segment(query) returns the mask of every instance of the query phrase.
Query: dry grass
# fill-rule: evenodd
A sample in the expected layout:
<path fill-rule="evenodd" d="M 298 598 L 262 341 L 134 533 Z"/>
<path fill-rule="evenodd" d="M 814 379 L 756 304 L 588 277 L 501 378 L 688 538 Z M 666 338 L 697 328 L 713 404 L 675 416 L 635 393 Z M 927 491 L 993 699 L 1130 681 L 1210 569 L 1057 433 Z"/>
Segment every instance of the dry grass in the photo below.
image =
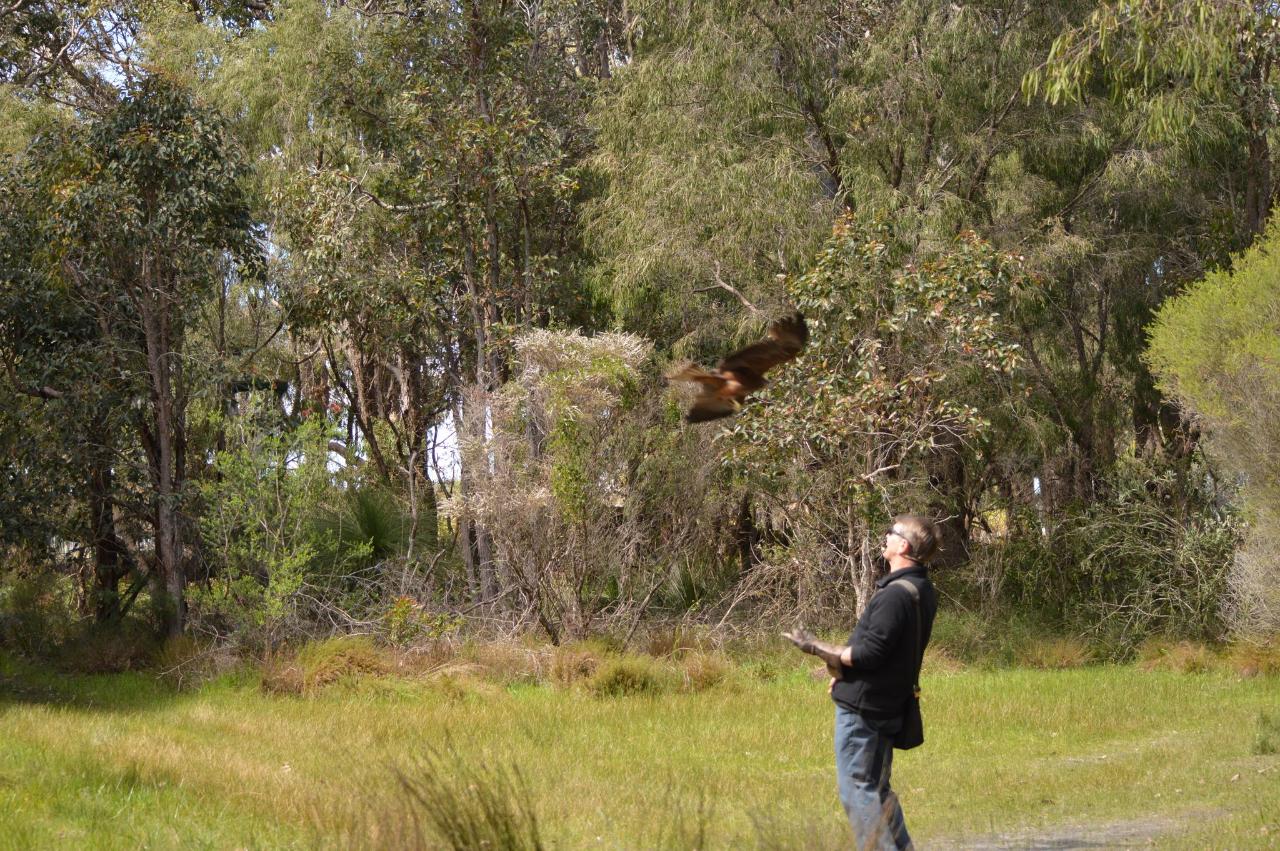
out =
<path fill-rule="evenodd" d="M 1040 669 L 1066 669 L 1082 667 L 1091 661 L 1091 652 L 1087 644 L 1078 638 L 1066 637 L 1042 639 L 1032 641 L 1018 652 L 1018 662 L 1025 667 Z"/>
<path fill-rule="evenodd" d="M 736 672 L 732 661 L 723 654 L 698 650 L 685 653 L 677 664 L 683 679 L 683 690 L 689 692 L 697 692 L 721 686 L 734 686 Z"/>
<path fill-rule="evenodd" d="M 269 658 L 263 665 L 261 686 L 267 693 L 285 695 L 311 695 L 324 688 L 340 682 L 357 680 L 361 677 L 388 673 L 391 667 L 387 653 L 382 652 L 368 636 L 349 636 L 308 643 L 295 652 L 286 651 Z"/>
<path fill-rule="evenodd" d="M 1268 643 L 1255 643 L 1241 642 L 1230 646 L 1224 655 L 1224 662 L 1240 676 L 1248 678 L 1263 675 L 1280 675 L 1280 640 L 1274 640 Z"/>
<path fill-rule="evenodd" d="M 602 661 L 608 654 L 606 650 L 596 644 L 580 643 L 555 648 L 550 663 L 550 679 L 553 684 L 562 688 L 571 688 L 590 680 L 596 673 Z"/>
<path fill-rule="evenodd" d="M 1205 673 L 1217 667 L 1215 655 L 1211 649 L 1204 644 L 1187 641 L 1173 642 L 1162 640 L 1148 640 L 1138 647 L 1137 663 L 1140 668 L 1147 671 L 1169 671 L 1181 673 Z"/>

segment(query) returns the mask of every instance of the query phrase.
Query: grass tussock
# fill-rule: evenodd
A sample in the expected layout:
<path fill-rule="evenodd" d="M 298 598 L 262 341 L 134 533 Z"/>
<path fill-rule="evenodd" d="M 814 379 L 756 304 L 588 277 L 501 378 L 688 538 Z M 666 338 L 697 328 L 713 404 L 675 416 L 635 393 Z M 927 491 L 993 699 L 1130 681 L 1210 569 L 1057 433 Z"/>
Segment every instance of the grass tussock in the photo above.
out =
<path fill-rule="evenodd" d="M 1251 753 L 1258 756 L 1272 756 L 1280 753 L 1280 713 L 1271 713 L 1263 711 L 1259 713 L 1254 739 L 1251 748 Z"/>
<path fill-rule="evenodd" d="M 686 654 L 679 660 L 678 668 L 683 680 L 683 690 L 689 692 L 699 692 L 722 686 L 733 687 L 736 670 L 732 661 L 721 653 L 702 651 L 693 651 Z"/>
<path fill-rule="evenodd" d="M 657 660 L 646 656 L 624 656 L 609 659 L 602 663 L 588 682 L 588 688 L 594 694 L 601 697 L 654 696 L 672 693 L 678 690 L 680 681 L 674 671 Z"/>
<path fill-rule="evenodd" d="M 430 748 L 370 777 L 365 788 L 338 808 L 311 808 L 307 814 L 313 834 L 327 838 L 322 847 L 376 848 L 388 851 L 418 851 L 422 849 L 452 849 L 456 851 L 542 851 L 546 846 L 529 787 L 519 769 L 482 756 L 462 757 L 450 744 L 442 748 Z"/>
<path fill-rule="evenodd" d="M 652 838 L 646 841 L 646 845 L 659 851 L 699 851 L 714 846 L 715 796 L 704 787 L 686 791 L 669 785 L 659 810 L 664 816 L 655 819 L 656 833 Z"/>
<path fill-rule="evenodd" d="M 1247 678 L 1259 676 L 1271 676 L 1280 675 L 1280 640 L 1262 644 L 1243 642 L 1231 645 L 1223 656 L 1225 663 L 1238 675 Z"/>
<path fill-rule="evenodd" d="M 1213 651 L 1207 646 L 1198 642 L 1184 641 L 1172 642 L 1160 640 L 1149 640 L 1138 647 L 1138 665 L 1141 669 L 1151 671 L 1169 671 L 1192 674 L 1206 673 L 1218 667 L 1218 662 Z"/>
<path fill-rule="evenodd" d="M 544 847 L 537 817 L 528 788 L 518 768 L 500 764 L 484 765 L 464 761 L 451 749 L 428 752 L 397 770 L 399 787 L 413 823 L 422 825 L 441 843 L 436 846 L 461 851 L 480 849 L 502 849 L 506 851 L 541 851 Z"/>
<path fill-rule="evenodd" d="M 552 649 L 547 647 L 533 647 L 518 643 L 485 642 L 464 644 L 458 649 L 457 660 L 468 664 L 485 679 L 504 685 L 530 685 L 545 682 L 548 678 L 552 657 Z"/>
<path fill-rule="evenodd" d="M 1038 669 L 1068 669 L 1081 667 L 1091 662 L 1091 651 L 1087 644 L 1078 638 L 1070 637 L 1059 637 L 1032 641 L 1018 652 L 1018 662 L 1023 666 Z"/>
<path fill-rule="evenodd" d="M 677 625 L 666 627 L 652 627 L 641 636 L 637 645 L 644 654 L 655 657 L 674 657 L 686 652 L 709 649 L 709 642 L 707 637 L 683 625 Z"/>
<path fill-rule="evenodd" d="M 555 647 L 551 655 L 549 670 L 550 680 L 556 686 L 562 688 L 571 688 L 590 681 L 595 675 L 604 659 L 609 655 L 609 651 L 601 645 L 586 642 Z"/>
<path fill-rule="evenodd" d="M 924 655 L 922 672 L 926 675 L 937 674 L 949 674 L 964 670 L 966 666 L 964 662 L 957 658 L 947 647 L 931 645 L 927 647 Z"/>
<path fill-rule="evenodd" d="M 339 682 L 356 680 L 361 677 L 388 673 L 391 666 L 389 659 L 367 636 L 347 636 L 307 643 L 294 653 L 284 653 L 266 660 L 263 664 L 261 683 L 263 690 L 271 694 L 290 695 L 308 695 Z"/>

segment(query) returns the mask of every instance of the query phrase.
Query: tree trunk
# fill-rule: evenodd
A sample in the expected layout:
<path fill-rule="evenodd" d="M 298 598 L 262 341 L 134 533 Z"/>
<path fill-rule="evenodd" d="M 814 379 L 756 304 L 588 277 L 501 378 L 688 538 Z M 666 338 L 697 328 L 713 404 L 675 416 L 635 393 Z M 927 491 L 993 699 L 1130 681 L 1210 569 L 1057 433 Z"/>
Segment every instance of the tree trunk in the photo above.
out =
<path fill-rule="evenodd" d="M 745 493 L 740 501 L 734 535 L 740 562 L 740 575 L 744 576 L 750 572 L 755 563 L 755 556 L 760 536 L 755 524 L 751 504 L 750 493 Z"/>
<path fill-rule="evenodd" d="M 850 539 L 862 538 L 856 554 L 850 551 L 854 567 L 854 581 L 856 593 L 856 618 L 860 618 L 875 591 L 875 583 L 879 576 L 879 569 L 871 541 L 860 524 L 850 524 Z"/>
<path fill-rule="evenodd" d="M 181 507 L 184 473 L 182 466 L 182 414 L 175 402 L 174 383 L 175 371 L 181 367 L 174 346 L 168 313 L 153 289 L 148 289 L 138 301 L 144 332 L 152 408 L 149 420 L 142 420 L 143 441 L 147 451 L 153 491 L 153 526 L 156 563 L 165 599 L 161 603 L 162 629 L 167 636 L 181 635 L 185 625 L 185 569 Z"/>
<path fill-rule="evenodd" d="M 929 473 L 931 489 L 936 496 L 928 505 L 928 512 L 935 520 L 939 537 L 937 554 L 931 563 L 941 568 L 955 567 L 967 563 L 969 556 L 969 525 L 966 473 L 960 440 L 951 432 L 944 430 L 936 436 L 929 460 Z"/>
<path fill-rule="evenodd" d="M 101 624 L 118 622 L 124 613 L 119 592 L 119 583 L 135 569 L 130 555 L 117 534 L 112 501 L 114 475 L 105 457 L 98 456 L 91 460 L 88 491 L 91 531 L 94 554 L 94 586 L 92 590 L 92 607 L 95 621 Z"/>

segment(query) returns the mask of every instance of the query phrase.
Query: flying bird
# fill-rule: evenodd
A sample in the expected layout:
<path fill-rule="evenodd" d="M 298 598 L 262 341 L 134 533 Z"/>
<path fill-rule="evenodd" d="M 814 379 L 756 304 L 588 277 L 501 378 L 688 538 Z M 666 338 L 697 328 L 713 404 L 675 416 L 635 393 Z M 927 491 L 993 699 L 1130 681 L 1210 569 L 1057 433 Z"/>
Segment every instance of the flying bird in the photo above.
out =
<path fill-rule="evenodd" d="M 732 415 L 742 407 L 748 396 L 766 386 L 764 373 L 774 367 L 792 360 L 800 354 L 808 340 L 808 330 L 803 315 L 797 313 L 772 323 L 766 339 L 748 346 L 724 358 L 714 370 L 708 371 L 696 365 L 690 364 L 668 375 L 669 380 L 693 382 L 700 385 L 700 392 L 685 415 L 686 422 L 695 423 L 713 420 Z"/>

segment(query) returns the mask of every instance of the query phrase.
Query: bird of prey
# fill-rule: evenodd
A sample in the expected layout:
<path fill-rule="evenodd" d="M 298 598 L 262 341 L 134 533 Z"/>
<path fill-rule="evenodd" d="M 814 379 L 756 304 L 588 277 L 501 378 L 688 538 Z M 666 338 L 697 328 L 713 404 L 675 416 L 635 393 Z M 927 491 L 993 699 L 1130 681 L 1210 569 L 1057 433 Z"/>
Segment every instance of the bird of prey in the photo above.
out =
<path fill-rule="evenodd" d="M 724 358 L 714 370 L 708 371 L 691 364 L 668 375 L 670 380 L 693 382 L 700 385 L 700 392 L 685 415 L 686 422 L 695 423 L 713 420 L 732 415 L 740 409 L 748 396 L 766 386 L 765 371 L 798 357 L 807 342 L 808 330 L 803 316 L 798 312 L 772 323 L 766 339 L 748 346 Z"/>

